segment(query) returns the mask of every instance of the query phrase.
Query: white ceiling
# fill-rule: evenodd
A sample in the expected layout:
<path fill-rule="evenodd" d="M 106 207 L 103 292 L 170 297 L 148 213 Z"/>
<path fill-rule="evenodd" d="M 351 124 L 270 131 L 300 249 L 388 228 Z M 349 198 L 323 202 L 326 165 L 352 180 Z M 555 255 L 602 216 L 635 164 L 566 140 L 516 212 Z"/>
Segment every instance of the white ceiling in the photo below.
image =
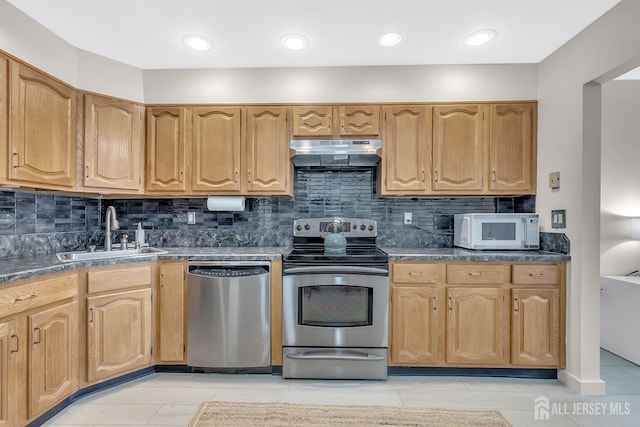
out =
<path fill-rule="evenodd" d="M 7 0 L 12 4 L 75 47 L 143 69 L 335 66 L 513 63 L 538 63 L 618 3 L 620 0 L 304 0 L 55 0 Z M 498 30 L 498 39 L 482 48 L 470 48 L 462 45 L 461 39 L 470 32 L 488 27 Z M 187 50 L 181 43 L 181 37 L 189 32 L 207 36 L 214 44 L 214 49 L 204 53 Z M 281 35 L 292 32 L 304 34 L 311 41 L 305 50 L 295 52 L 285 51 L 278 42 Z M 401 33 L 405 40 L 396 47 L 381 47 L 376 40 L 383 34 L 391 31 Z"/>

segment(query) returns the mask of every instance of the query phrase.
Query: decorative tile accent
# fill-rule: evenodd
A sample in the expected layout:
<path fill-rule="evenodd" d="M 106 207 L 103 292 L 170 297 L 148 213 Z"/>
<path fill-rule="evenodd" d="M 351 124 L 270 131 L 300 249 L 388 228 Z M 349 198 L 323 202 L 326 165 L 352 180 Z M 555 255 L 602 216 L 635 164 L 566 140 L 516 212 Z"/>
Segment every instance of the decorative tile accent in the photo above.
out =
<path fill-rule="evenodd" d="M 565 254 L 570 254 L 570 241 L 567 236 L 563 233 L 556 233 L 540 232 L 540 250 L 550 252 Z"/>
<path fill-rule="evenodd" d="M 163 247 L 288 246 L 292 239 L 293 219 L 330 216 L 363 217 L 378 220 L 380 245 L 390 247 L 451 247 L 453 234 L 453 214 L 469 212 L 534 212 L 536 196 L 501 197 L 455 197 L 381 198 L 376 195 L 376 170 L 371 168 L 336 170 L 297 167 L 295 171 L 294 198 L 270 197 L 248 198 L 244 212 L 214 212 L 206 210 L 206 198 L 129 199 L 113 200 L 75 197 L 53 194 L 12 191 L 0 191 L 0 256 L 40 253 L 84 249 L 90 244 L 104 246 L 104 212 L 111 204 L 115 207 L 121 230 L 114 231 L 114 243 L 125 233 L 129 235 L 129 241 L 133 240 L 137 223 L 142 222 L 149 245 Z M 413 212 L 413 226 L 403 225 L 403 212 Z M 187 211 L 195 211 L 197 224 L 187 225 Z"/>

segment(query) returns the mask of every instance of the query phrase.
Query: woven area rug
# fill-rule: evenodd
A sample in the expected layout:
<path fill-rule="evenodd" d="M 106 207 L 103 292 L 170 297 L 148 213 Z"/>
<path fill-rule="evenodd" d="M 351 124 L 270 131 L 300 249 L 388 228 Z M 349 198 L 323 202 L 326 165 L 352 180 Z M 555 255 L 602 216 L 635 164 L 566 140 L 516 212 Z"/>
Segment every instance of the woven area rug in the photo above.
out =
<path fill-rule="evenodd" d="M 478 427 L 507 427 L 511 426 L 498 410 L 470 410 L 368 406 L 307 405 L 303 404 L 277 403 L 215 402 L 203 402 L 189 426 L 194 427 L 225 426 L 306 426 L 393 426 Z"/>

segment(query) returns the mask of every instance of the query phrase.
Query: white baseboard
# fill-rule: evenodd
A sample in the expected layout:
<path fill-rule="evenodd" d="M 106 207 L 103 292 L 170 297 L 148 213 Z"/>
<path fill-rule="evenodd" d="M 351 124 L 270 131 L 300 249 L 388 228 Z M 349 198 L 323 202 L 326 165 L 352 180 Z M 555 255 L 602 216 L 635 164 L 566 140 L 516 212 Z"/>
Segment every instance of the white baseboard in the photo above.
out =
<path fill-rule="evenodd" d="M 606 389 L 604 380 L 598 379 L 592 379 L 586 380 L 577 378 L 577 377 L 565 370 L 560 370 L 558 373 L 558 379 L 574 391 L 581 395 L 587 395 L 600 396 L 605 395 Z"/>

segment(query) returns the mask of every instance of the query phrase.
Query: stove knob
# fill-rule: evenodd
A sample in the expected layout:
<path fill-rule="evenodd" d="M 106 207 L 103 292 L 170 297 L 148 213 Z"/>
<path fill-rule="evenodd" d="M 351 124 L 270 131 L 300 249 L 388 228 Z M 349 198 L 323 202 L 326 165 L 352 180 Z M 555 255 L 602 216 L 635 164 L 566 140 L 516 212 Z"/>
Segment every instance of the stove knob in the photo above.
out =
<path fill-rule="evenodd" d="M 310 225 L 309 224 L 305 224 L 304 227 L 305 230 L 309 230 L 310 229 Z"/>
<path fill-rule="evenodd" d="M 302 227 L 299 223 L 296 227 L 296 230 L 301 231 L 302 229 Z"/>
<path fill-rule="evenodd" d="M 373 225 L 369 225 L 368 229 L 370 230 L 368 231 L 373 231 L 374 230 L 374 226 Z"/>
<path fill-rule="evenodd" d="M 357 230 L 357 228 L 358 228 L 356 224 L 354 224 L 352 228 L 354 229 L 352 230 Z"/>
<path fill-rule="evenodd" d="M 366 228 L 366 227 L 363 223 L 360 227 L 360 228 L 363 232 Z"/>

